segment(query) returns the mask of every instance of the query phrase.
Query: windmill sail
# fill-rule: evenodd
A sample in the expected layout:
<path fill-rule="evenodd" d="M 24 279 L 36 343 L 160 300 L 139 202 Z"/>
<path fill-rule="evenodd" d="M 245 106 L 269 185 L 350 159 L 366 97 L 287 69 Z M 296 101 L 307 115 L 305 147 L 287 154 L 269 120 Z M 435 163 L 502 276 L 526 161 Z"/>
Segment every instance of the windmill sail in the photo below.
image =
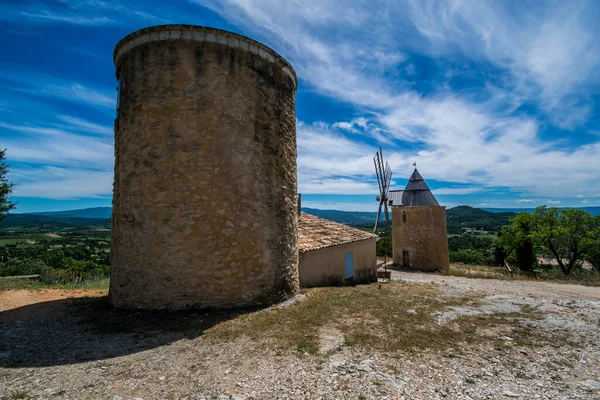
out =
<path fill-rule="evenodd" d="M 378 230 L 382 209 L 383 209 L 386 221 L 387 229 L 389 232 L 390 228 L 390 222 L 388 206 L 388 197 L 392 174 L 392 172 L 388 162 L 384 162 L 382 151 L 381 147 L 374 158 L 374 162 L 380 195 L 376 197 L 379 204 L 374 230 L 375 234 Z"/>

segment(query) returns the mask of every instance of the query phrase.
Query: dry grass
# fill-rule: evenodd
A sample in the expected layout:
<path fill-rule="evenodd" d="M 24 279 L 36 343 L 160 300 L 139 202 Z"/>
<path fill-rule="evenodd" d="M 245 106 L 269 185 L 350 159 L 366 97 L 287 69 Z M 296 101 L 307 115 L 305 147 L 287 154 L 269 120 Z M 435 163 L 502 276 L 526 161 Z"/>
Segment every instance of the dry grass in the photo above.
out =
<path fill-rule="evenodd" d="M 554 271 L 554 273 L 541 273 L 534 276 L 521 273 L 520 271 L 516 270 L 509 276 L 503 268 L 477 265 L 471 265 L 460 263 L 451 263 L 448 269 L 442 273 L 453 276 L 472 278 L 487 279 L 516 280 L 529 281 L 547 281 L 555 283 L 572 284 L 577 284 L 589 286 L 600 286 L 600 274 L 593 273 L 587 273 L 583 274 L 573 273 L 572 275 L 566 276 L 559 271 Z"/>
<path fill-rule="evenodd" d="M 478 305 L 477 298 L 442 297 L 434 286 L 403 283 L 382 284 L 380 290 L 377 285 L 350 287 L 317 288 L 306 291 L 307 298 L 291 306 L 246 314 L 217 325 L 207 331 L 206 336 L 208 340 L 231 340 L 244 335 L 254 339 L 266 339 L 280 349 L 293 348 L 301 353 L 317 354 L 319 346 L 319 329 L 326 325 L 336 327 L 344 336 L 344 344 L 389 352 L 451 348 L 458 343 L 470 343 L 490 339 L 476 333 L 499 325 L 518 336 L 521 329 L 517 321 L 522 315 L 498 315 L 471 317 L 459 317 L 449 325 L 438 324 L 435 316 L 451 307 L 468 304 L 472 307 Z M 532 333 L 522 332 L 524 337 Z"/>
<path fill-rule="evenodd" d="M 52 288 L 57 289 L 108 289 L 109 285 L 109 278 L 98 278 L 94 279 L 84 280 L 79 282 L 55 284 L 45 283 L 38 280 L 18 279 L 0 279 L 0 291 L 10 290 L 29 289 L 31 290 Z"/>

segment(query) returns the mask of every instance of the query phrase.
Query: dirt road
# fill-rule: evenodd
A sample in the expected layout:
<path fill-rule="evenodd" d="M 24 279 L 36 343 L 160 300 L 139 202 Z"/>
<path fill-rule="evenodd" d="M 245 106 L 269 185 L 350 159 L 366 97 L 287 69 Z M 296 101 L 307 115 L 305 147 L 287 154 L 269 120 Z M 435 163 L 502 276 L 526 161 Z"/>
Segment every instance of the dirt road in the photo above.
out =
<path fill-rule="evenodd" d="M 474 279 L 394 271 L 393 279 L 431 286 L 436 297 L 425 304 L 416 294 L 405 313 L 427 313 L 432 300 L 449 304 L 441 311 L 431 312 L 440 327 L 451 326 L 461 318 L 491 317 L 499 322 L 492 328 L 474 329 L 472 333 L 486 339 L 470 343 L 457 342 L 447 348 L 392 352 L 385 352 L 351 345 L 344 335 L 344 326 L 323 326 L 322 352 L 308 355 L 299 348 L 281 349 L 268 341 L 241 337 L 211 339 L 204 333 L 238 319 L 248 319 L 249 315 L 197 312 L 172 314 L 117 311 L 107 307 L 100 291 L 0 291 L 0 399 L 26 398 L 41 399 L 220 399 L 461 399 L 600 399 L 600 288 L 539 282 Z M 402 326 L 409 332 L 423 330 L 425 326 Z M 463 300 L 449 303 L 451 297 Z"/>

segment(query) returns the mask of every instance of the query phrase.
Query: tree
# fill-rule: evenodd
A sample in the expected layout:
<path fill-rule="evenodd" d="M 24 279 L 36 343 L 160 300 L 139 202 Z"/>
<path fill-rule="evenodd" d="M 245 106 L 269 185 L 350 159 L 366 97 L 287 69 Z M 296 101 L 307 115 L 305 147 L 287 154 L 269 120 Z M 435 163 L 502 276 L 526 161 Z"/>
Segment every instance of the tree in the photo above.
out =
<path fill-rule="evenodd" d="M 595 269 L 600 273 L 600 214 L 599 214 L 592 218 L 591 224 L 591 228 L 589 237 L 590 243 L 585 258 L 589 262 L 590 262 Z"/>
<path fill-rule="evenodd" d="M 584 257 L 591 245 L 590 232 L 593 220 L 590 213 L 583 210 L 571 209 L 560 210 L 556 208 L 548 208 L 544 206 L 537 207 L 533 215 L 533 236 L 538 243 L 548 249 L 552 254 L 556 260 L 560 268 L 565 275 L 569 275 L 576 266 L 580 268 Z"/>
<path fill-rule="evenodd" d="M 7 212 L 16 207 L 16 203 L 12 202 L 8 200 L 8 196 L 11 194 L 14 184 L 9 182 L 6 177 L 6 175 L 9 171 L 8 166 L 5 162 L 5 155 L 6 149 L 0 151 L 0 221 L 2 220 Z"/>
<path fill-rule="evenodd" d="M 525 212 L 521 212 L 516 217 L 512 219 L 510 225 L 502 228 L 494 242 L 497 248 L 502 248 L 506 255 L 506 259 L 509 263 L 517 265 L 521 271 L 531 272 L 537 261 L 534 249 L 532 237 L 532 226 L 533 220 L 532 215 Z M 499 255 L 501 252 L 497 250 Z"/>

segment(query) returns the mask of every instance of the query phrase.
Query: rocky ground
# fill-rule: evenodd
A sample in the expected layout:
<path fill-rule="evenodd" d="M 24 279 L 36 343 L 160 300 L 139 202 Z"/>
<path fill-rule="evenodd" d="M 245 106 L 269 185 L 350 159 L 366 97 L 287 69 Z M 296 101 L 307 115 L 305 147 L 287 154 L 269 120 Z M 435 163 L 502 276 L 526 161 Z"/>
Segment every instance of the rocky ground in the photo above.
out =
<path fill-rule="evenodd" d="M 309 354 L 299 347 L 287 349 L 275 345 L 271 337 L 239 336 L 210 338 L 206 333 L 244 317 L 237 314 L 193 312 L 169 316 L 139 313 L 117 314 L 104 306 L 102 291 L 73 292 L 73 296 L 91 298 L 69 299 L 70 293 L 62 291 L 6 291 L 0 293 L 0 399 L 65 399 L 402 399 L 600 399 L 600 288 L 549 283 L 464 278 L 393 271 L 393 280 L 434 287 L 441 295 L 471 300 L 432 312 L 436 324 L 453 327 L 463 318 L 494 317 L 500 322 L 472 333 L 486 339 L 472 342 L 458 341 L 447 346 L 407 350 L 383 351 L 349 344 L 341 326 L 326 324 L 319 329 L 319 351 Z M 422 312 L 417 305 L 401 312 L 408 314 Z M 523 340 L 523 332 L 530 332 L 530 340 Z"/>

